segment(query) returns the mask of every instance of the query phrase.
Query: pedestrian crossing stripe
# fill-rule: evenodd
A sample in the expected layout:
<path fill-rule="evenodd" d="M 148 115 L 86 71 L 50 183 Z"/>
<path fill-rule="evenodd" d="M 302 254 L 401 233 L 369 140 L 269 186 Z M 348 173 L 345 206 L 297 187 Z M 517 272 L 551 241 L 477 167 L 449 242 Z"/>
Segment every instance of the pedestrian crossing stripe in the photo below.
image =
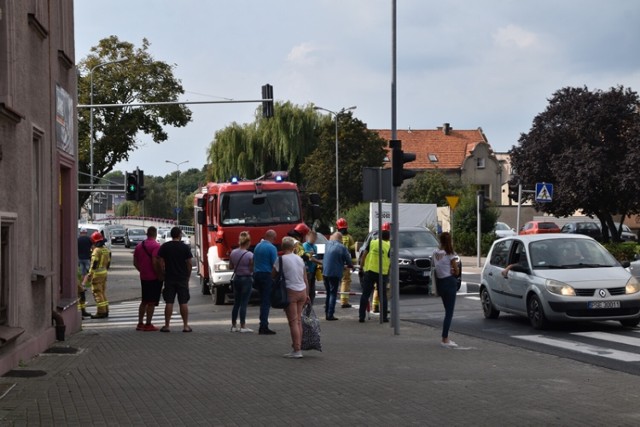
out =
<path fill-rule="evenodd" d="M 598 346 L 591 345 L 576 341 L 572 341 L 548 337 L 541 335 L 518 335 L 513 338 L 535 343 L 542 344 L 561 349 L 568 350 L 587 355 L 607 358 L 624 362 L 640 362 L 640 354 Z M 600 333 L 592 332 L 594 333 L 574 333 L 571 335 L 581 335 L 586 337 L 615 342 L 625 344 L 624 340 L 635 343 L 630 345 L 640 346 L 640 342 L 636 342 L 637 338 L 626 337 L 614 334 Z"/>
<path fill-rule="evenodd" d="M 138 323 L 138 313 L 140 301 L 127 301 L 109 305 L 109 317 L 100 319 L 83 319 L 82 326 L 83 330 L 111 328 L 114 327 L 135 327 Z M 164 325 L 164 311 L 165 305 L 162 300 L 156 307 L 152 322 L 157 325 Z M 172 323 L 182 321 L 178 312 L 174 310 L 171 319 Z M 88 311 L 92 312 L 96 305 L 87 306 Z"/>

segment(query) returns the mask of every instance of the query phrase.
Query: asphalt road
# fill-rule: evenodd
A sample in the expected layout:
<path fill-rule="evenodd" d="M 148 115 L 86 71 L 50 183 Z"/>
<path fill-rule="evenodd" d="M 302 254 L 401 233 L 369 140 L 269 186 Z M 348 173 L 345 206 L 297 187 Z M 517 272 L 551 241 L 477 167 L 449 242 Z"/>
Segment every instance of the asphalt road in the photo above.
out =
<path fill-rule="evenodd" d="M 458 296 L 451 334 L 455 341 L 464 346 L 465 335 L 493 341 L 574 360 L 640 376 L 640 328 L 622 328 L 618 322 L 591 322 L 560 324 L 547 331 L 537 331 L 531 328 L 526 318 L 505 314 L 494 320 L 484 319 L 478 295 L 479 274 L 475 272 L 463 273 L 463 285 Z M 138 275 L 132 264 L 133 250 L 116 244 L 112 252 L 112 264 L 108 275 L 107 296 L 111 304 L 140 298 L 140 289 Z M 401 320 L 432 326 L 437 329 L 441 327 L 444 311 L 441 301 L 438 297 L 428 296 L 422 288 L 410 286 L 402 290 L 400 300 Z M 361 291 L 357 274 L 352 274 L 352 291 L 357 294 Z M 359 295 L 353 295 L 350 300 L 354 307 L 348 310 L 356 309 L 359 302 Z M 345 309 L 337 308 L 336 316 L 340 318 L 340 312 Z M 197 282 L 195 271 L 191 280 Z M 93 298 L 89 296 L 89 304 L 93 304 Z M 322 283 L 319 283 L 318 290 L 322 290 Z M 371 317 L 375 318 L 376 314 L 371 313 Z"/>

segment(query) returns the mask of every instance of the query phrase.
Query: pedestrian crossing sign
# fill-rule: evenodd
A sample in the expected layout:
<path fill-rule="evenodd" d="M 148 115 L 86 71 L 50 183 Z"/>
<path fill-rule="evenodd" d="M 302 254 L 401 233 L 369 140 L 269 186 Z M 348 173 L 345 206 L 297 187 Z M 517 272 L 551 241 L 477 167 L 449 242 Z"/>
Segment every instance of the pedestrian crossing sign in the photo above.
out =
<path fill-rule="evenodd" d="M 553 197 L 553 184 L 547 183 L 536 183 L 535 198 L 535 202 L 551 202 Z"/>

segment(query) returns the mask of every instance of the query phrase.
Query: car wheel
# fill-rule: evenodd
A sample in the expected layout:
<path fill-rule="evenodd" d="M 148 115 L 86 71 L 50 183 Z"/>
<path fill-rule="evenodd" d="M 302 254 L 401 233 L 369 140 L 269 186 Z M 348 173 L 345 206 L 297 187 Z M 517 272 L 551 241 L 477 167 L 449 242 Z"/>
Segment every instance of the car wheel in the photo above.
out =
<path fill-rule="evenodd" d="M 640 318 L 635 318 L 637 319 L 626 319 L 620 320 L 621 325 L 625 327 L 636 327 L 640 322 Z"/>
<path fill-rule="evenodd" d="M 541 301 L 537 295 L 532 295 L 527 302 L 527 312 L 530 323 L 533 328 L 539 330 L 547 328 L 549 323 L 545 316 L 543 307 Z"/>
<path fill-rule="evenodd" d="M 217 286 L 212 289 L 211 293 L 213 301 L 214 301 L 214 305 L 223 305 L 225 301 L 225 292 L 224 288 L 220 286 Z"/>
<path fill-rule="evenodd" d="M 500 311 L 495 309 L 492 303 L 488 289 L 485 287 L 483 287 L 480 293 L 480 297 L 483 311 L 485 318 L 491 319 L 495 319 L 499 317 Z"/>
<path fill-rule="evenodd" d="M 211 291 L 208 284 L 208 280 L 206 280 L 203 276 L 199 276 L 201 288 L 202 295 L 210 295 L 211 293 Z"/>

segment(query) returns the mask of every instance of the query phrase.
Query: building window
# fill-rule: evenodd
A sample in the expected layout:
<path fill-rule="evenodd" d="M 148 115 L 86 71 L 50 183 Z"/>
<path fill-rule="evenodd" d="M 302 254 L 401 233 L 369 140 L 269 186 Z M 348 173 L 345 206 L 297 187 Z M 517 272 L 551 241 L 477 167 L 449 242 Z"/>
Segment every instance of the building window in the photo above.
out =
<path fill-rule="evenodd" d="M 438 162 L 438 158 L 436 154 L 430 153 L 429 152 L 428 157 L 430 162 Z"/>
<path fill-rule="evenodd" d="M 44 133 L 37 128 L 33 128 L 32 149 L 32 167 L 31 171 L 32 189 L 31 193 L 32 209 L 32 224 L 31 228 L 32 236 L 32 242 L 37 242 L 41 239 L 42 233 L 42 215 L 43 205 L 42 201 L 44 196 L 42 193 L 42 172 L 43 168 L 42 153 L 42 146 Z M 40 251 L 41 245 L 32 244 L 32 267 L 41 267 Z"/>
<path fill-rule="evenodd" d="M 484 169 L 485 167 L 485 158 L 484 158 L 478 157 L 480 158 L 476 158 L 476 165 L 478 169 Z"/>
<path fill-rule="evenodd" d="M 7 311 L 8 291 L 10 284 L 10 279 L 9 245 L 10 227 L 6 224 L 2 223 L 0 226 L 0 325 L 5 325 L 7 322 Z"/>

